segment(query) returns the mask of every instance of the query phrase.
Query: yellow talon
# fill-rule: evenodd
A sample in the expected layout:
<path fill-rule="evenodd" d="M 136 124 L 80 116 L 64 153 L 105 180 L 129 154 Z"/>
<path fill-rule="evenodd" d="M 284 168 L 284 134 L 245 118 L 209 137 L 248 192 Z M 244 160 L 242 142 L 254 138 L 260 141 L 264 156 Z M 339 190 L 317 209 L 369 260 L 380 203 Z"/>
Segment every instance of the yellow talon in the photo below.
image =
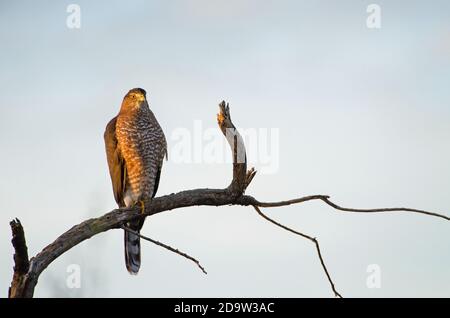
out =
<path fill-rule="evenodd" d="M 145 212 L 145 203 L 142 199 L 141 201 L 139 201 L 141 208 L 141 213 L 144 214 Z"/>

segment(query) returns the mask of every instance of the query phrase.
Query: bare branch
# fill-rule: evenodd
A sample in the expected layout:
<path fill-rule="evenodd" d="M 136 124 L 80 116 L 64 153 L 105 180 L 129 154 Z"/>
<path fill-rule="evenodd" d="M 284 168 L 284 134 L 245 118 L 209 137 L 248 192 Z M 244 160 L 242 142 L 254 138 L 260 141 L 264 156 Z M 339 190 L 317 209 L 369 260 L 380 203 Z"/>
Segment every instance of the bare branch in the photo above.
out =
<path fill-rule="evenodd" d="M 346 212 L 365 213 L 371 213 L 394 212 L 409 212 L 427 215 L 436 217 L 441 218 L 446 220 L 450 220 L 450 217 L 445 215 L 433 212 L 422 210 L 407 208 L 388 208 L 366 209 L 345 208 L 338 205 L 329 200 L 330 197 L 327 195 L 312 195 L 285 201 L 269 202 L 261 202 L 251 197 L 246 196 L 244 205 L 255 205 L 261 207 L 281 207 L 313 200 L 321 200 L 330 206 L 337 210 Z"/>
<path fill-rule="evenodd" d="M 257 206 L 253 206 L 257 213 L 262 217 L 273 224 L 290 232 L 300 236 L 309 240 L 314 243 L 321 263 L 323 269 L 325 273 L 333 291 L 336 297 L 342 298 L 341 294 L 337 291 L 326 266 L 323 259 L 320 248 L 319 243 L 316 238 L 312 237 L 308 235 L 292 229 L 282 224 L 281 224 L 265 215 Z"/>
<path fill-rule="evenodd" d="M 360 209 L 348 208 L 342 207 L 334 203 L 327 198 L 321 198 L 321 200 L 325 202 L 325 203 L 338 210 L 347 212 L 366 213 L 371 213 L 394 212 L 409 212 L 427 215 L 436 217 L 444 219 L 448 221 L 450 220 L 450 217 L 437 213 L 428 211 L 408 208 L 389 208 L 367 209 Z"/>
<path fill-rule="evenodd" d="M 14 264 L 15 262 L 13 280 L 9 289 L 8 296 L 13 298 L 20 294 L 20 291 L 24 288 L 25 280 L 25 276 L 29 269 L 30 263 L 29 265 L 28 253 L 24 231 L 20 220 L 16 218 L 16 219 L 11 221 L 10 224 L 12 232 L 12 244 L 15 250 L 14 257 Z"/>
<path fill-rule="evenodd" d="M 28 254 L 25 237 L 24 231 L 20 220 L 16 218 L 16 219 L 10 222 L 10 224 L 12 231 L 12 244 L 15 250 L 14 259 L 15 265 L 14 270 L 20 274 L 24 274 L 28 271 L 29 267 L 29 263 Z"/>
<path fill-rule="evenodd" d="M 287 206 L 313 200 L 322 200 L 329 197 L 330 196 L 322 195 L 312 195 L 310 196 L 306 196 L 290 200 L 283 201 L 269 202 L 262 202 L 255 199 L 256 198 L 249 197 L 249 204 L 247 205 L 255 205 L 259 207 L 265 207 L 269 208 L 274 207 L 280 207 Z"/>
<path fill-rule="evenodd" d="M 233 164 L 233 180 L 228 188 L 234 197 L 237 197 L 243 194 L 253 178 L 256 172 L 252 169 L 247 172 L 247 162 L 245 145 L 239 132 L 234 125 L 231 119 L 229 104 L 222 101 L 219 105 L 220 110 L 217 116 L 218 125 L 223 134 L 228 142 L 232 152 Z"/>
<path fill-rule="evenodd" d="M 197 259 L 168 245 L 158 241 L 145 236 L 136 231 L 133 230 L 123 225 L 122 224 L 121 228 L 126 231 L 136 235 L 143 239 L 148 241 L 154 244 L 164 248 L 181 256 L 190 260 L 196 264 L 204 274 L 208 274 L 207 273 L 204 268 Z"/>

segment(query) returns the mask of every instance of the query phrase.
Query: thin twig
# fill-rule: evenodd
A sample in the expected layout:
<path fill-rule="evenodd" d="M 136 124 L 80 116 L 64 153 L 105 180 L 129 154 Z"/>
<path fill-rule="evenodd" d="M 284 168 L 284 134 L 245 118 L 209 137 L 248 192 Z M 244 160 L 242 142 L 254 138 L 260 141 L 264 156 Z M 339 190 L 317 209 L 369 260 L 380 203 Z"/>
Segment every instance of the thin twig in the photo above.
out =
<path fill-rule="evenodd" d="M 367 209 L 360 209 L 348 208 L 342 207 L 334 203 L 327 198 L 321 198 L 321 200 L 330 206 L 338 210 L 347 212 L 368 213 L 392 212 L 411 212 L 416 213 L 442 218 L 448 221 L 450 220 L 450 217 L 443 215 L 438 213 L 415 209 L 407 208 L 389 208 Z"/>
<path fill-rule="evenodd" d="M 207 273 L 204 268 L 200 263 L 198 260 L 193 257 L 170 246 L 158 241 L 145 236 L 136 231 L 133 230 L 123 225 L 122 224 L 121 228 L 126 231 L 136 235 L 143 239 L 148 241 L 154 244 L 164 248 L 181 256 L 190 260 L 196 264 L 202 271 L 204 274 L 208 274 Z"/>
<path fill-rule="evenodd" d="M 320 248 L 319 243 L 317 239 L 306 234 L 296 231 L 284 225 L 283 225 L 272 219 L 263 213 L 261 211 L 257 206 L 253 206 L 257 213 L 262 217 L 268 221 L 290 232 L 312 241 L 315 245 L 321 264 L 324 271 L 327 277 L 333 291 L 336 297 L 342 298 L 342 296 L 336 289 L 333 281 L 328 271 L 323 259 Z"/>
<path fill-rule="evenodd" d="M 266 208 L 275 207 L 280 207 L 301 203 L 313 200 L 322 200 L 327 199 L 330 197 L 326 195 L 311 195 L 309 196 L 308 196 L 297 198 L 290 200 L 281 201 L 273 202 L 262 202 L 252 198 L 254 202 L 252 202 L 252 205 L 255 205 L 259 207 L 268 207 Z"/>
<path fill-rule="evenodd" d="M 427 211 L 423 210 L 399 207 L 401 208 L 388 208 L 366 209 L 362 209 L 350 208 L 342 207 L 329 200 L 330 197 L 326 195 L 311 195 L 290 200 L 273 202 L 261 202 L 255 199 L 250 200 L 251 204 L 261 207 L 281 207 L 304 202 L 314 200 L 321 200 L 330 206 L 337 210 L 346 212 L 367 213 L 397 212 L 409 212 L 427 215 L 436 217 L 444 219 L 448 221 L 450 220 L 450 217 L 442 214 Z M 248 197 L 245 198 L 248 199 Z"/>

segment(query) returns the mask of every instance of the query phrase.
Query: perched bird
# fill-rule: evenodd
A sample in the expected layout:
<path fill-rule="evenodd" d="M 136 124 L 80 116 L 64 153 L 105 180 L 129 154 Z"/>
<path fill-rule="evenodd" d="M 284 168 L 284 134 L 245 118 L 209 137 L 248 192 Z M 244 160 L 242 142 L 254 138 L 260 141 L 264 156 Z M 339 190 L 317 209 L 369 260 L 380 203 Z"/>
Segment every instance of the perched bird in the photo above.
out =
<path fill-rule="evenodd" d="M 157 192 L 164 156 L 167 156 L 167 145 L 165 136 L 153 113 L 150 109 L 146 97 L 146 91 L 140 88 L 133 88 L 124 97 L 119 114 L 107 124 L 104 137 L 107 158 L 115 199 L 119 207 L 130 207 L 140 204 L 143 210 Z M 132 274 L 137 274 L 141 265 L 140 237 L 126 230 L 124 234 L 126 268 Z M 128 222 L 127 227 L 138 233 L 143 225 L 144 219 Z"/>

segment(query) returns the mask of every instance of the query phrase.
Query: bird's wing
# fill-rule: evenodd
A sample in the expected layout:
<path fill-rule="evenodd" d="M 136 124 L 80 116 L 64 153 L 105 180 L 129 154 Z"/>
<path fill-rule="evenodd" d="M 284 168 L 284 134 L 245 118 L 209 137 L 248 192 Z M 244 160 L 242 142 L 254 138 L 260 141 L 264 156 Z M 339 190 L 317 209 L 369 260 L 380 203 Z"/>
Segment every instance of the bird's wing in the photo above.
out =
<path fill-rule="evenodd" d="M 109 170 L 113 187 L 114 196 L 117 203 L 121 208 L 125 205 L 123 200 L 125 191 L 126 181 L 126 168 L 124 160 L 119 149 L 116 134 L 116 125 L 117 117 L 115 117 L 107 124 L 104 136 L 105 145 Z"/>
<path fill-rule="evenodd" d="M 168 158 L 168 150 L 166 138 L 165 137 L 163 132 L 162 134 L 162 138 L 161 140 L 163 149 L 162 152 L 162 156 L 159 161 L 158 170 L 156 174 L 154 190 L 152 196 L 152 198 L 155 197 L 157 191 L 159 186 L 161 172 L 164 160 L 164 156 L 167 162 Z"/>
<path fill-rule="evenodd" d="M 152 198 L 154 198 L 157 192 L 159 185 L 160 180 L 161 170 L 162 167 L 160 166 L 156 174 L 155 181 L 154 189 L 153 191 Z"/>

